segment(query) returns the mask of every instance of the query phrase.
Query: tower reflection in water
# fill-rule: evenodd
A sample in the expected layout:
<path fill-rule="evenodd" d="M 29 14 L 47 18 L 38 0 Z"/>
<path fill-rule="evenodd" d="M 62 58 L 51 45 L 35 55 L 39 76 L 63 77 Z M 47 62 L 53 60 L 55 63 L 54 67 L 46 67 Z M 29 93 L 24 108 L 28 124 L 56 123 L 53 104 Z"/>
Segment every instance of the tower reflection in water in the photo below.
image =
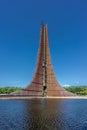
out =
<path fill-rule="evenodd" d="M 63 122 L 64 118 L 63 111 L 64 111 L 63 109 L 61 100 L 49 99 L 39 99 L 35 100 L 32 100 L 24 102 L 25 104 L 24 106 L 25 112 L 24 114 L 27 125 L 26 125 L 25 129 L 30 130 L 28 129 L 33 130 L 51 130 L 62 129 L 60 130 L 64 129 L 65 125 L 65 122 Z"/>

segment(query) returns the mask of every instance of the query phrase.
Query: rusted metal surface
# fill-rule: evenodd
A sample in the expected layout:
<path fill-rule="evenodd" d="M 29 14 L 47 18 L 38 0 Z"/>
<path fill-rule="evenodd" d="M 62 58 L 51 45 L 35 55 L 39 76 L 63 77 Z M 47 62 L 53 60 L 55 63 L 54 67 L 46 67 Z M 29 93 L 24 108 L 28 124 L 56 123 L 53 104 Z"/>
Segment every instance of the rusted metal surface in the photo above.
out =
<path fill-rule="evenodd" d="M 36 96 L 42 96 L 42 93 L 44 93 L 43 97 L 44 96 L 71 96 L 75 95 L 71 93 L 64 90 L 61 86 L 57 81 L 55 76 L 54 73 L 51 62 L 49 47 L 48 42 L 48 35 L 47 26 L 46 26 L 43 24 L 42 24 L 40 32 L 40 40 L 39 44 L 38 55 L 37 59 L 36 66 L 33 77 L 30 83 L 25 89 L 24 91 L 20 91 L 13 94 L 23 95 Z"/>

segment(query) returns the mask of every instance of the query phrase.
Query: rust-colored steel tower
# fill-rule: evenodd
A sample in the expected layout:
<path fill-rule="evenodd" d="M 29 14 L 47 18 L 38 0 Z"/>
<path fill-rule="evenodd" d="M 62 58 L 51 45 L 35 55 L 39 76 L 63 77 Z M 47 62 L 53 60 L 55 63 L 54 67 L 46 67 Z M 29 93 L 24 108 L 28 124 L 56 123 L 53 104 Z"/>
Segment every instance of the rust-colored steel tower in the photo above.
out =
<path fill-rule="evenodd" d="M 75 95 L 63 89 L 57 81 L 55 76 L 54 73 L 51 62 L 50 55 L 49 47 L 48 42 L 48 36 L 47 25 L 44 25 L 44 23 L 42 23 L 40 31 L 40 39 L 39 44 L 38 55 L 37 59 L 36 66 L 33 77 L 30 83 L 24 90 L 24 91 L 15 92 L 14 94 L 21 95 L 37 96 L 72 96 Z"/>

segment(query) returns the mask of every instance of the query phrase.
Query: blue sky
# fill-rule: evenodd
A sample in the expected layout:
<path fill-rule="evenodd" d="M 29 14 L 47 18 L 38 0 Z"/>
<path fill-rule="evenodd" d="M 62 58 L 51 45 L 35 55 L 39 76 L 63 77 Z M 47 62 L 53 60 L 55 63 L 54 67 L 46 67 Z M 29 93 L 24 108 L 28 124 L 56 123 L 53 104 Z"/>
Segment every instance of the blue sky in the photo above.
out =
<path fill-rule="evenodd" d="M 30 81 L 33 75 L 34 70 L 36 62 L 39 39 L 40 27 L 42 19 L 44 19 L 44 22 L 48 25 L 49 41 L 51 56 L 53 66 L 55 74 L 59 83 L 63 85 L 67 84 L 72 85 L 87 85 L 87 0 L 43 0 L 45 1 L 39 0 L 2 0 L 4 1 L 0 1 L 0 87 L 8 85 L 13 86 L 18 86 L 25 87 Z"/>

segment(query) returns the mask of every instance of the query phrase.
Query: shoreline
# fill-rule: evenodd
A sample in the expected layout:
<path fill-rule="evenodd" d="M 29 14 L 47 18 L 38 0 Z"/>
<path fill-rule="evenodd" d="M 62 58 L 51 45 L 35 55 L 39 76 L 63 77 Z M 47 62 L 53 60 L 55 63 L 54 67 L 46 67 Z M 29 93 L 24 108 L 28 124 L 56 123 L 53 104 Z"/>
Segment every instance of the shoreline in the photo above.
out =
<path fill-rule="evenodd" d="M 19 97 L 21 96 L 16 96 L 15 97 L 13 96 L 8 97 L 10 96 L 4 96 L 6 97 L 2 96 L 1 95 L 0 100 L 8 100 L 13 99 L 11 100 L 15 99 L 19 100 L 22 99 L 20 100 L 27 99 L 87 99 L 87 96 L 68 96 L 64 97 L 66 96 L 56 97 L 51 97 L 53 96 L 47 97 L 37 97 L 33 96 L 35 97 L 29 97 L 23 96 Z"/>

